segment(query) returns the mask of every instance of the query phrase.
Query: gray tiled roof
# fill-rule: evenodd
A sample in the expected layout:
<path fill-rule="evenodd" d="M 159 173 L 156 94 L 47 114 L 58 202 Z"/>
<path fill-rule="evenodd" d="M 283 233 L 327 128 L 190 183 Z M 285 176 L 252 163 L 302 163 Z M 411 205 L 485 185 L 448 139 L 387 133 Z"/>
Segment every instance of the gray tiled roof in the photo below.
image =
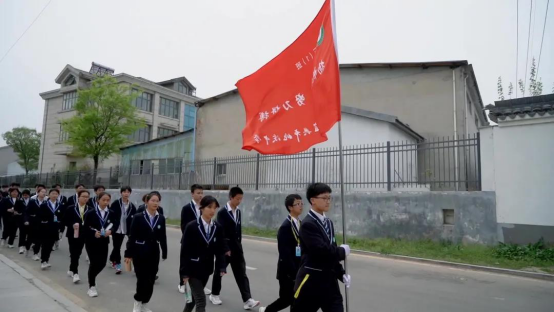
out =
<path fill-rule="evenodd" d="M 524 118 L 528 117 L 545 116 L 545 115 L 554 116 L 554 94 L 548 94 L 539 96 L 519 98 L 515 99 L 500 101 L 495 101 L 495 105 L 490 104 L 485 107 L 489 110 L 489 118 L 495 122 L 501 122 L 507 119 L 514 119 L 517 117 Z"/>

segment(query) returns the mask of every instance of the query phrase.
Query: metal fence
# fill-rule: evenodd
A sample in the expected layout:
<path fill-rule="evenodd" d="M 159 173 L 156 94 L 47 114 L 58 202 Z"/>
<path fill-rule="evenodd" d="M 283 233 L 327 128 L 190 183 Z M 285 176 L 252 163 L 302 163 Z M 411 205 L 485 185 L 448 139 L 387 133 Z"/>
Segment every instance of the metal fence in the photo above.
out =
<path fill-rule="evenodd" d="M 207 159 L 195 161 L 174 161 L 174 168 L 168 168 L 166 161 L 149 160 L 146 167 L 122 168 L 118 167 L 98 170 L 94 182 L 94 171 L 79 171 L 36 174 L 0 178 L 1 183 L 19 182 L 24 187 L 32 187 L 36 182 L 48 185 L 59 183 L 66 187 L 71 187 L 78 182 L 90 186 L 97 184 L 102 184 L 109 188 L 129 185 L 134 188 L 147 189 L 187 189 L 193 184 L 201 184 L 207 189 L 225 189 L 237 185 L 246 189 L 302 189 L 312 182 L 323 182 L 335 187 L 340 187 L 339 172 L 339 148 L 316 148 L 293 155 L 248 155 Z M 353 191 L 393 191 L 397 190 L 462 191 L 477 191 L 481 189 L 480 134 L 454 138 L 448 137 L 418 142 L 386 142 L 374 144 L 344 147 L 343 151 L 345 168 L 344 181 L 346 189 Z"/>

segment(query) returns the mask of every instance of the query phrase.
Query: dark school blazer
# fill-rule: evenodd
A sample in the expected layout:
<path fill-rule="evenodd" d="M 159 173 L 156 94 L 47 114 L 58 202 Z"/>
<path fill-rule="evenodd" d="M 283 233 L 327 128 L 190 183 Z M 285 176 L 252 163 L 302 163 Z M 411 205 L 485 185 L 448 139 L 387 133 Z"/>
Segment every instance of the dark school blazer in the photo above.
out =
<path fill-rule="evenodd" d="M 126 249 L 124 255 L 125 258 L 141 259 L 150 257 L 153 255 L 159 255 L 160 247 L 162 252 L 162 259 L 167 259 L 167 245 L 166 226 L 165 219 L 162 214 L 158 212 L 158 215 L 155 217 L 153 226 L 151 226 L 149 217 L 147 212 L 145 211 L 134 215 L 131 223 L 129 239 L 127 240 Z"/>
<path fill-rule="evenodd" d="M 187 223 L 185 230 L 184 237 L 181 244 L 180 261 L 180 272 L 181 278 L 186 277 L 192 277 L 200 279 L 204 279 L 214 273 L 214 257 L 217 257 L 220 267 L 216 269 L 216 275 L 226 271 L 224 255 L 229 249 L 225 242 L 222 226 L 215 221 L 212 221 L 209 237 L 205 230 L 203 223 L 201 219 Z"/>
<path fill-rule="evenodd" d="M 104 239 L 107 244 L 109 243 L 109 237 L 104 237 L 96 238 L 95 235 L 96 231 L 101 231 L 101 227 L 106 228 L 111 224 L 113 224 L 111 229 L 112 234 L 116 232 L 118 228 L 119 224 L 119 220 L 115 214 L 112 210 L 106 207 L 107 213 L 104 217 L 103 224 L 100 218 L 99 214 L 97 207 L 89 210 L 85 213 L 83 226 L 85 229 L 85 233 L 84 237 L 87 242 L 103 242 Z"/>
<path fill-rule="evenodd" d="M 282 280 L 295 280 L 299 267 L 300 267 L 301 257 L 296 256 L 296 249 L 298 245 L 297 239 L 300 240 L 299 230 L 291 219 L 290 214 L 283 222 L 278 231 L 277 237 L 279 256 L 277 268 L 277 274 L 276 278 Z"/>
<path fill-rule="evenodd" d="M 64 223 L 67 228 L 66 235 L 67 238 L 73 238 L 74 236 L 73 226 L 75 223 L 79 224 L 79 238 L 84 239 L 86 233 L 84 224 L 84 215 L 82 219 L 81 217 L 78 205 L 72 205 L 67 207 L 64 216 Z M 85 205 L 85 209 L 84 214 L 86 215 L 87 212 L 94 209 L 91 206 Z"/>
<path fill-rule="evenodd" d="M 126 213 L 126 223 L 127 235 L 129 235 L 132 221 L 134 216 L 137 212 L 136 206 L 130 201 L 129 200 L 129 205 L 128 210 Z M 123 213 L 123 206 L 122 201 L 123 200 L 120 199 L 116 200 L 110 205 L 110 209 L 116 214 L 118 219 L 121 223 L 121 216 Z"/>
<path fill-rule="evenodd" d="M 238 207 L 236 211 L 237 218 L 237 222 L 232 218 L 231 214 L 227 209 L 227 205 L 218 211 L 217 216 L 217 222 L 223 227 L 224 236 L 231 251 L 231 257 L 235 252 L 243 253 L 243 248 L 241 243 L 242 239 L 241 218 L 242 214 Z"/>

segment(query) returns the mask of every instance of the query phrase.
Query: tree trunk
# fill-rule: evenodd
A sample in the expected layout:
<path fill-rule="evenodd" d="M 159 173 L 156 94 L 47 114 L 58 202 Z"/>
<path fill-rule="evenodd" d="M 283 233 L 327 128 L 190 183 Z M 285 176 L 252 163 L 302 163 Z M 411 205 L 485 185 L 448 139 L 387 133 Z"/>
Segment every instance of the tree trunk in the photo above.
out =
<path fill-rule="evenodd" d="M 93 185 L 96 185 L 97 183 L 97 171 L 99 164 L 99 157 L 100 156 L 96 155 L 94 156 L 93 157 L 94 162 L 93 177 Z"/>

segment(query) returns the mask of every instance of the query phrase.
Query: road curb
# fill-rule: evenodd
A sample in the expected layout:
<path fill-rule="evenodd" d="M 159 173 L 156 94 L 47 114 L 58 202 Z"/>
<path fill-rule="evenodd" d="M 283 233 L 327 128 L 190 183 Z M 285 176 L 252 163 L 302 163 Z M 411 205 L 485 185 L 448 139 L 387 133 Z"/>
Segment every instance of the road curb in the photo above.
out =
<path fill-rule="evenodd" d="M 365 255 L 369 255 L 381 258 L 399 260 L 438 265 L 446 267 L 493 273 L 523 277 L 554 282 L 554 275 L 545 273 L 540 273 L 517 270 L 499 268 L 475 265 L 438 260 L 429 259 L 406 256 L 399 255 L 383 254 L 375 252 L 356 250 L 351 250 L 352 254 Z M 272 242 L 276 242 L 276 239 L 247 235 L 243 235 L 244 238 L 261 241 Z"/>
<path fill-rule="evenodd" d="M 0 262 L 5 264 L 17 273 L 35 287 L 37 288 L 57 303 L 62 308 L 66 311 L 71 312 L 88 312 L 77 305 L 54 289 L 49 286 L 10 259 L 4 255 L 0 253 Z"/>

